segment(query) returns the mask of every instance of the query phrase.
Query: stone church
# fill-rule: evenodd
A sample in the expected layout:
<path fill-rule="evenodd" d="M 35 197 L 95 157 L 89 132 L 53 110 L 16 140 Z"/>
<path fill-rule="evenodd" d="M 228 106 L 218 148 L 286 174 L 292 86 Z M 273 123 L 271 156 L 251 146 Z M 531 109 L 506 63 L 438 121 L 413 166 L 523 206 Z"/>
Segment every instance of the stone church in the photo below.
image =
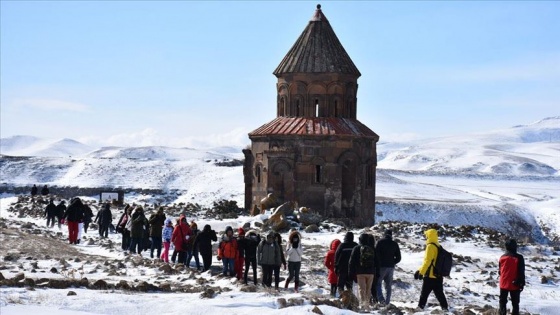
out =
<path fill-rule="evenodd" d="M 295 202 L 300 206 L 308 207 L 326 217 L 343 219 L 358 226 L 366 226 L 374 224 L 376 181 L 376 145 L 380 136 L 356 119 L 358 80 L 361 74 L 343 47 L 318 4 L 316 10 L 307 26 L 273 73 L 277 78 L 277 117 L 249 133 L 251 148 L 244 150 L 245 209 L 260 207 L 260 201 L 269 194 L 273 195 L 278 204 L 290 201 Z"/>

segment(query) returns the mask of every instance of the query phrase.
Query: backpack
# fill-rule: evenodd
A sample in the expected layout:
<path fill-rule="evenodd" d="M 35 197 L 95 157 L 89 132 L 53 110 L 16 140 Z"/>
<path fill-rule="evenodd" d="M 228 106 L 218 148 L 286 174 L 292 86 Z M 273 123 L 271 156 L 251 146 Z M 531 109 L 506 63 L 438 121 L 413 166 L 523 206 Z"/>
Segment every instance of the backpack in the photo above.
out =
<path fill-rule="evenodd" d="M 452 269 L 453 261 L 452 254 L 446 250 L 440 245 L 439 247 L 434 243 L 428 243 L 437 247 L 438 251 L 435 263 L 433 263 L 434 270 L 434 275 L 438 276 L 447 277 L 450 275 L 451 267 Z"/>
<path fill-rule="evenodd" d="M 360 247 L 360 266 L 363 268 L 370 268 L 374 266 L 375 251 L 372 247 L 364 245 L 363 245 L 361 246 Z"/>

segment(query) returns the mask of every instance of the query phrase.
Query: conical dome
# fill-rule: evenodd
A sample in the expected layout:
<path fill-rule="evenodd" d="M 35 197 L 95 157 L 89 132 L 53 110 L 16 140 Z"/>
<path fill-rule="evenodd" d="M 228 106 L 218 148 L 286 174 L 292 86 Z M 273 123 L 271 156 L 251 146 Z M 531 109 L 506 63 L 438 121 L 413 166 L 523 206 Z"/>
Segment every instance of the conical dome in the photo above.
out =
<path fill-rule="evenodd" d="M 359 77 L 361 74 L 343 47 L 327 19 L 321 11 L 321 6 L 317 4 L 317 9 L 306 27 L 295 43 L 273 73 L 277 77 L 287 73 L 329 73 L 350 74 Z"/>

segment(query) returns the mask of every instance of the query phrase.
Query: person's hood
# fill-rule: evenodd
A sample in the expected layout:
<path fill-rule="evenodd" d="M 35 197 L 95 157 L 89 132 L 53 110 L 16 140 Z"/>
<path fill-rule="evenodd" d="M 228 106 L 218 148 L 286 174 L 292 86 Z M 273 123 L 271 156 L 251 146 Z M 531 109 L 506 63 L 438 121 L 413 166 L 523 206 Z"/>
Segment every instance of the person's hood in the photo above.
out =
<path fill-rule="evenodd" d="M 339 239 L 336 239 L 332 241 L 330 245 L 330 249 L 336 251 L 339 246 L 340 246 L 341 242 Z"/>
<path fill-rule="evenodd" d="M 354 234 L 351 232 L 347 232 L 345 236 L 344 237 L 344 242 L 346 243 L 350 243 L 354 241 Z"/>
<path fill-rule="evenodd" d="M 437 245 L 439 245 L 438 236 L 437 230 L 434 229 L 430 229 L 424 232 L 424 233 L 426 237 L 426 243 L 434 243 Z"/>
<path fill-rule="evenodd" d="M 207 224 L 206 224 L 203 229 L 204 232 L 210 232 L 211 230 L 211 226 Z"/>
<path fill-rule="evenodd" d="M 165 225 L 169 225 L 167 224 L 172 223 L 172 220 L 170 218 L 166 218 L 165 223 Z"/>
<path fill-rule="evenodd" d="M 110 205 L 109 204 L 105 204 L 104 207 L 105 210 L 110 210 Z"/>
<path fill-rule="evenodd" d="M 369 238 L 368 234 L 364 233 L 359 236 L 359 244 L 362 245 L 370 245 Z"/>

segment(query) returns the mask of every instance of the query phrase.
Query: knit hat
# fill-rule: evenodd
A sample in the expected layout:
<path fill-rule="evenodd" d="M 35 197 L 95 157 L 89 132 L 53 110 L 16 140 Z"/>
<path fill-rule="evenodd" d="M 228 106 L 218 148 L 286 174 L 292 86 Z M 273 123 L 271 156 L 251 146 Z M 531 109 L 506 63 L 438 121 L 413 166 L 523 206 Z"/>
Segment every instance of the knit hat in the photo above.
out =
<path fill-rule="evenodd" d="M 228 231 L 231 231 L 233 235 L 233 228 L 230 226 L 226 226 L 225 231 L 226 235 Z"/>
<path fill-rule="evenodd" d="M 239 228 L 238 229 L 238 235 L 240 236 L 244 236 L 245 234 L 245 232 L 243 228 L 241 227 Z"/>
<path fill-rule="evenodd" d="M 166 218 L 165 223 L 165 225 L 167 225 L 173 222 L 172 221 L 170 218 Z"/>

